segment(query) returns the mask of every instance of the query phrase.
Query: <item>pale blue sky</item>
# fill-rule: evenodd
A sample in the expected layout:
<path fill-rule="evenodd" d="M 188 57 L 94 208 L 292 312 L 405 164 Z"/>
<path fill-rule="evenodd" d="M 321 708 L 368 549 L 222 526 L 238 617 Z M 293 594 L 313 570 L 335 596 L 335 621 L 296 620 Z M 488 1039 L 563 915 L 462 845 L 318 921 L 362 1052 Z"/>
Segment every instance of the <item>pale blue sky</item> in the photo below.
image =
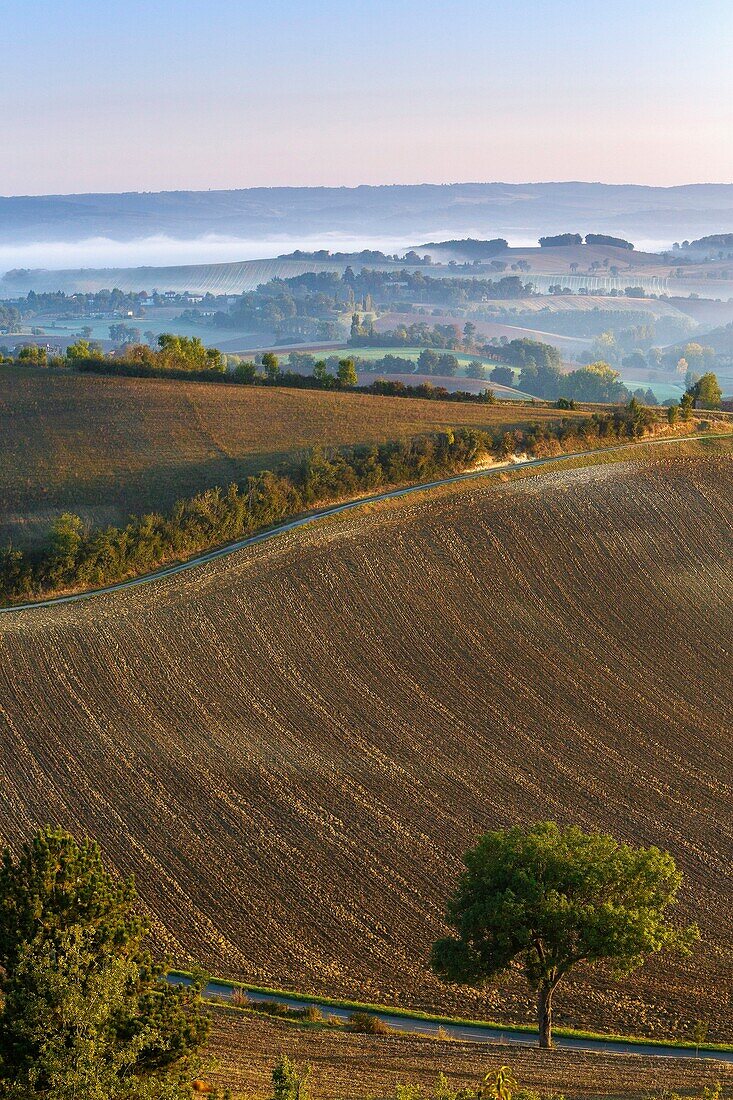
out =
<path fill-rule="evenodd" d="M 733 0 L 258 0 L 4 0 L 0 3 L 2 142 L 0 194 L 286 185 L 573 179 L 664 184 L 733 181 Z"/>

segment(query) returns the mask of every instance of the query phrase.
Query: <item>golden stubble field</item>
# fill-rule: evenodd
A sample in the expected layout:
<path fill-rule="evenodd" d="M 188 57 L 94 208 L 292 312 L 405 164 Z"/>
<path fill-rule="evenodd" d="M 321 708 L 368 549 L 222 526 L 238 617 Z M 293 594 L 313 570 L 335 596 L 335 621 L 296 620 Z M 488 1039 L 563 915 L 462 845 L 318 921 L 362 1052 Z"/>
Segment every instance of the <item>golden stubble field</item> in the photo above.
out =
<path fill-rule="evenodd" d="M 686 875 L 680 919 L 699 921 L 704 941 L 691 961 L 658 961 L 621 985 L 599 972 L 577 975 L 559 997 L 558 1022 L 659 1036 L 683 1036 L 696 1018 L 710 1021 L 711 1037 L 730 1037 L 732 978 L 731 666 L 733 511 L 730 452 L 663 455 L 495 484 L 474 484 L 317 525 L 180 577 L 79 604 L 0 616 L 0 820 L 5 838 L 16 842 L 41 822 L 52 821 L 94 834 L 118 869 L 136 874 L 141 894 L 155 915 L 157 941 L 179 964 L 195 957 L 215 972 L 259 983 L 505 1020 L 532 1020 L 532 1000 L 518 979 L 475 994 L 443 986 L 425 968 L 429 944 L 441 932 L 443 906 L 464 849 L 484 829 L 545 818 L 611 830 L 622 839 L 669 847 Z"/>
<path fill-rule="evenodd" d="M 178 499 L 217 485 L 224 487 L 262 469 L 276 467 L 317 444 L 336 446 L 391 440 L 449 427 L 469 426 L 483 429 L 502 424 L 510 428 L 563 415 L 552 409 L 475 405 L 350 394 L 150 379 L 118 378 L 0 365 L 0 546 L 10 541 L 22 547 L 44 539 L 54 518 L 63 510 L 75 511 L 91 524 L 123 523 L 130 514 L 169 508 Z"/>

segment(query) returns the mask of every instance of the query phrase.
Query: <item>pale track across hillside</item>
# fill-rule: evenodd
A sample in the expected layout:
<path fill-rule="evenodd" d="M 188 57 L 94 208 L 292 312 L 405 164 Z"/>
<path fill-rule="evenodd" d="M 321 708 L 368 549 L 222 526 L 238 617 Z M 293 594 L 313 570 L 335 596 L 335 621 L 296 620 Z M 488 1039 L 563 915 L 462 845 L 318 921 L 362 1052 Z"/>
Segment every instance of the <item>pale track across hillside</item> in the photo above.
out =
<path fill-rule="evenodd" d="M 191 559 L 104 587 L 0 608 L 0 615 L 86 600 L 124 589 L 154 582 L 206 565 L 210 562 L 322 520 L 360 507 L 441 487 L 490 476 L 501 470 L 534 468 L 561 462 L 638 447 L 644 447 L 709 439 L 724 439 L 733 437 L 733 433 L 707 434 L 632 441 L 613 446 L 494 466 L 432 481 L 396 488 L 321 509 L 253 535 L 206 552 Z"/>

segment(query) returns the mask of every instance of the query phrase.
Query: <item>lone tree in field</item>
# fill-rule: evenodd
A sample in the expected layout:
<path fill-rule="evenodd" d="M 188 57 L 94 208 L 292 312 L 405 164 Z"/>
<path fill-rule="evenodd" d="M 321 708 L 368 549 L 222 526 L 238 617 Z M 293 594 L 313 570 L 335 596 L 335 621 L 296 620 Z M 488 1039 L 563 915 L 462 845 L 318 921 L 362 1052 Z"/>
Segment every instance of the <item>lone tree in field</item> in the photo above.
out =
<path fill-rule="evenodd" d="M 453 982 L 477 985 L 519 963 L 537 996 L 540 1047 L 551 1047 L 553 996 L 558 985 L 574 964 L 608 961 L 618 973 L 629 973 L 641 965 L 647 956 L 668 948 L 687 953 L 699 936 L 696 925 L 680 930 L 669 922 L 666 910 L 676 902 L 681 879 L 671 855 L 656 848 L 633 849 L 603 834 L 586 834 L 576 827 L 560 829 L 553 821 L 487 834 L 464 857 L 466 868 L 448 905 L 448 920 L 456 935 L 435 942 L 430 960 L 436 975 Z"/>
<path fill-rule="evenodd" d="M 45 829 L 24 846 L 16 858 L 6 849 L 0 869 L 0 1097 L 15 1100 L 48 1097 L 58 1100 L 177 1100 L 193 1095 L 190 1085 L 196 1069 L 195 1053 L 206 1037 L 207 1023 L 201 1012 L 199 988 L 172 987 L 163 981 L 161 966 L 154 964 L 144 944 L 149 928 L 148 918 L 141 912 L 133 882 L 116 879 L 104 868 L 98 846 L 90 840 L 77 841 L 64 831 Z"/>
<path fill-rule="evenodd" d="M 709 371 L 691 385 L 687 392 L 691 396 L 694 408 L 711 409 L 719 409 L 722 399 L 722 391 L 715 373 Z"/>

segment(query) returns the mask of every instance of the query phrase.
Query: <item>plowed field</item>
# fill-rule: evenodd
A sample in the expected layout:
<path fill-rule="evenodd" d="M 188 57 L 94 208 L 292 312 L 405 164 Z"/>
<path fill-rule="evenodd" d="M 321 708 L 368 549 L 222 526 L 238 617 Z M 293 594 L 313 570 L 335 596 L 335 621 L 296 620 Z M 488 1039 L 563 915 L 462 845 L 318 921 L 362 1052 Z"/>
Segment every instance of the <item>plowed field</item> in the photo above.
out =
<path fill-rule="evenodd" d="M 646 1099 L 669 1090 L 700 1093 L 704 1085 L 722 1084 L 728 1093 L 733 1084 L 733 1067 L 719 1063 L 620 1055 L 593 1054 L 580 1051 L 542 1051 L 527 1046 L 460 1043 L 407 1036 L 374 1036 L 302 1028 L 217 1010 L 209 1046 L 218 1058 L 217 1082 L 244 1096 L 270 1096 L 272 1067 L 281 1054 L 286 1054 L 302 1066 L 313 1065 L 312 1088 L 317 1100 L 363 1100 L 395 1097 L 395 1084 L 421 1084 L 429 1097 L 439 1073 L 445 1073 L 453 1088 L 475 1087 L 487 1072 L 496 1072 L 503 1063 L 511 1066 L 521 1087 L 565 1095 L 570 1100 Z"/>
<path fill-rule="evenodd" d="M 611 830 L 621 838 L 670 848 L 686 876 L 679 919 L 699 921 L 704 939 L 691 961 L 659 960 L 620 985 L 603 973 L 578 974 L 559 997 L 558 1022 L 668 1037 L 686 1035 L 694 1018 L 710 1020 L 712 1038 L 730 1037 L 733 1014 L 732 758 L 733 503 L 731 454 L 720 444 L 712 454 L 692 447 L 589 468 L 539 474 L 506 484 L 477 483 L 322 523 L 170 580 L 76 604 L 0 617 L 0 824 L 13 842 L 45 820 L 91 831 L 120 870 L 135 871 L 141 893 L 155 914 L 158 940 L 180 963 L 194 956 L 216 972 L 255 982 L 493 1018 L 531 1020 L 534 1006 L 519 979 L 474 995 L 443 986 L 427 973 L 425 960 L 462 852 L 481 830 L 545 817 Z"/>

